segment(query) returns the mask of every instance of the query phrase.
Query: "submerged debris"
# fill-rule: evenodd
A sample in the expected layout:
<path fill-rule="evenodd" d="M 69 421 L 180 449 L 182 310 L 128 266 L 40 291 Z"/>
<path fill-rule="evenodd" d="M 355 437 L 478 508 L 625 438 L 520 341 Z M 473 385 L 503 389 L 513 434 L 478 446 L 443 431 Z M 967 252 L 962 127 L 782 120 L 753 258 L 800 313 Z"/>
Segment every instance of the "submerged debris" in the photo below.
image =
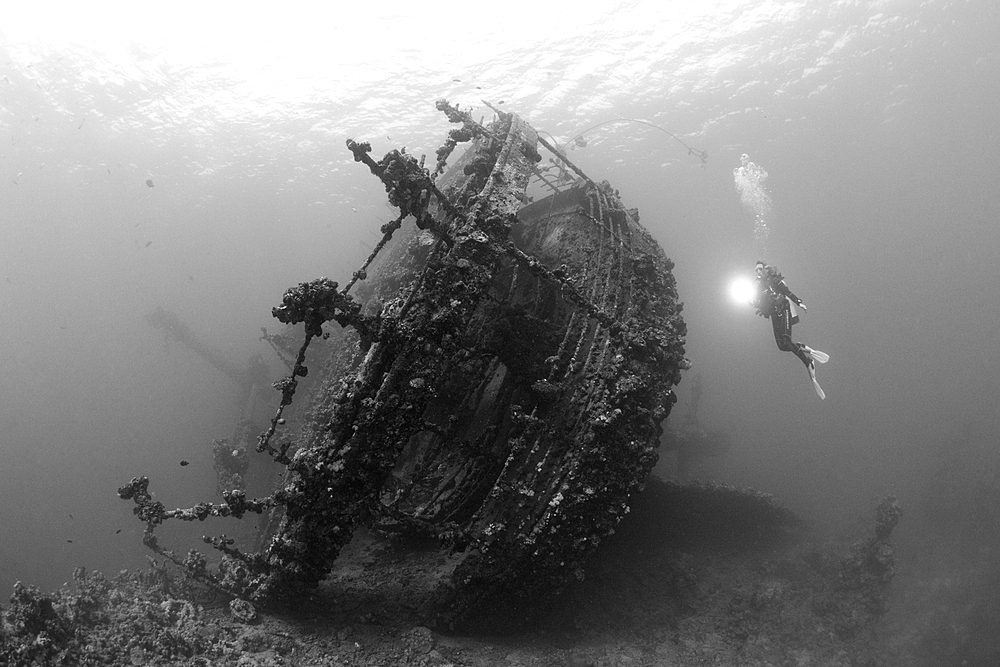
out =
<path fill-rule="evenodd" d="M 359 541 L 374 548 L 363 556 L 373 561 L 364 572 L 355 566 L 337 570 L 337 577 L 355 575 L 355 586 L 338 578 L 335 591 L 318 591 L 314 601 L 301 600 L 289 614 L 258 616 L 252 623 L 236 622 L 226 598 L 206 593 L 166 565 L 151 559 L 148 570 L 109 577 L 77 569 L 71 585 L 47 595 L 19 583 L 9 601 L 0 606 L 0 663 L 6 667 L 174 665 L 466 665 L 531 664 L 539 667 L 596 664 L 940 664 L 924 660 L 885 660 L 878 652 L 879 611 L 845 579 L 840 550 L 809 543 L 779 549 L 774 542 L 746 544 L 737 536 L 720 552 L 712 531 L 702 534 L 708 541 L 685 539 L 683 548 L 673 539 L 684 532 L 675 508 L 691 510 L 724 532 L 731 520 L 705 513 L 717 491 L 734 500 L 741 492 L 728 488 L 711 489 L 651 482 L 633 509 L 586 567 L 586 580 L 572 585 L 561 599 L 537 601 L 546 614 L 529 634 L 495 639 L 496 625 L 488 626 L 489 636 L 441 635 L 411 613 L 413 583 L 404 599 L 393 599 L 402 572 L 411 573 L 409 562 L 400 563 L 401 552 L 385 549 L 385 542 Z M 785 523 L 777 505 L 749 492 L 754 517 Z M 928 646 L 926 634 L 907 643 L 915 651 Z M 748 510 L 728 500 L 720 504 L 744 517 Z"/>
<path fill-rule="evenodd" d="M 241 599 L 237 598 L 228 603 L 230 610 L 234 618 L 243 623 L 247 624 L 251 623 L 256 619 L 257 615 L 256 609 L 251 603 Z"/>
<path fill-rule="evenodd" d="M 239 551 L 227 537 L 204 538 L 225 555 L 217 572 L 201 566 L 187 570 L 209 585 L 258 604 L 271 605 L 316 587 L 359 525 L 391 525 L 403 532 L 437 537 L 454 562 L 451 578 L 442 582 L 435 601 L 441 624 L 455 626 L 483 616 L 512 619 L 530 617 L 533 599 L 559 591 L 581 576 L 583 560 L 617 525 L 654 464 L 661 426 L 675 400 L 672 389 L 689 363 L 683 358 L 685 329 L 669 260 L 608 183 L 595 183 L 515 114 L 500 112 L 488 127 L 443 101 L 437 105 L 452 122 L 462 123 L 438 153 L 439 172 L 459 141 L 473 143 L 439 180 L 406 151 L 392 151 L 376 162 L 368 144 L 348 141 L 348 149 L 381 180 L 400 217 L 382 227 L 383 240 L 346 287 L 323 277 L 288 290 L 273 315 L 284 323 L 305 323 L 305 338 L 287 377 L 273 384 L 282 393 L 278 409 L 257 447 L 289 470 L 282 485 L 266 498 L 247 500 L 242 489 L 227 491 L 222 504 L 167 511 L 149 495 L 147 478 L 136 478 L 118 494 L 136 502 L 135 514 L 147 524 L 144 543 L 176 563 L 186 563 L 158 545 L 154 527 L 170 517 L 190 520 L 280 509 L 284 518 L 257 553 Z M 303 376 L 323 375 L 310 397 L 316 410 L 298 438 L 270 443 Z M 526 191 L 538 174 L 539 144 L 576 175 L 573 186 L 526 206 Z M 306 369 L 305 350 L 330 321 L 350 330 L 336 353 Z M 363 280 L 354 297 L 347 292 Z M 412 217 L 416 228 L 401 225 Z"/>

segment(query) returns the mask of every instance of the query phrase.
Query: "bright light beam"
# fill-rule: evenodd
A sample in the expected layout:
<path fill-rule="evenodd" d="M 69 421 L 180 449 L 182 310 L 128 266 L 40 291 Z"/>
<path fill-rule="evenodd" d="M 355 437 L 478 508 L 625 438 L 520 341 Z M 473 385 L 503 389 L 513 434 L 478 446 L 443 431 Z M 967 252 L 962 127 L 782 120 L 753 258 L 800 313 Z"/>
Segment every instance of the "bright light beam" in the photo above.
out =
<path fill-rule="evenodd" d="M 736 302 L 742 305 L 748 305 L 754 296 L 754 284 L 750 279 L 743 277 L 738 277 L 731 281 L 729 288 L 730 297 Z"/>

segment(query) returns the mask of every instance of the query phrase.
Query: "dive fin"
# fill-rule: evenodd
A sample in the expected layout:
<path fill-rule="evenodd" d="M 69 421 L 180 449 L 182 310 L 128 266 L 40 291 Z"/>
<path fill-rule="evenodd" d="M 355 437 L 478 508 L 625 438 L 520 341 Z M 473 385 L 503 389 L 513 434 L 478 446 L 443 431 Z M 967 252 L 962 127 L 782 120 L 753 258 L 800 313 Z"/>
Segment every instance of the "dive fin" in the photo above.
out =
<path fill-rule="evenodd" d="M 821 400 L 825 400 L 825 393 L 821 387 L 816 379 L 815 370 L 815 365 L 811 363 L 807 368 L 811 381 L 813 385 L 814 389 Z"/>
<path fill-rule="evenodd" d="M 817 394 L 821 400 L 825 400 L 826 396 L 824 391 L 814 377 L 812 380 L 813 386 Z"/>
<path fill-rule="evenodd" d="M 821 351 L 815 350 L 807 346 L 803 345 L 803 350 L 815 361 L 821 363 L 827 363 L 831 357 L 829 355 Z"/>

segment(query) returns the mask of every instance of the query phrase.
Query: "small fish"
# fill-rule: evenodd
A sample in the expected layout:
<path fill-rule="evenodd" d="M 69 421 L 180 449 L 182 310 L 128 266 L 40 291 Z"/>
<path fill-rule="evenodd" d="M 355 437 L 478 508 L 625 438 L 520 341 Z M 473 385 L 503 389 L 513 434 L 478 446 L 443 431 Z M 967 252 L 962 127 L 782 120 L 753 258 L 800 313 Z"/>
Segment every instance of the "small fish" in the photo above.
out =
<path fill-rule="evenodd" d="M 181 466 L 187 466 L 189 465 L 189 461 L 185 460 L 181 460 L 179 464 Z"/>
<path fill-rule="evenodd" d="M 120 529 L 116 530 L 115 534 L 120 534 L 122 530 L 123 529 Z"/>
<path fill-rule="evenodd" d="M 73 515 L 72 514 L 68 514 L 68 515 L 70 519 L 74 519 Z"/>
<path fill-rule="evenodd" d="M 153 182 L 151 179 L 147 179 L 145 182 L 146 184 L 149 188 L 153 188 L 154 187 L 154 183 Z"/>
<path fill-rule="evenodd" d="M 69 543 L 73 543 L 73 540 L 69 539 L 67 539 L 66 542 Z"/>
<path fill-rule="evenodd" d="M 149 247 L 151 245 L 152 241 L 148 241 L 145 245 L 144 247 Z"/>
<path fill-rule="evenodd" d="M 461 82 L 461 79 L 455 78 L 454 77 L 453 82 Z"/>

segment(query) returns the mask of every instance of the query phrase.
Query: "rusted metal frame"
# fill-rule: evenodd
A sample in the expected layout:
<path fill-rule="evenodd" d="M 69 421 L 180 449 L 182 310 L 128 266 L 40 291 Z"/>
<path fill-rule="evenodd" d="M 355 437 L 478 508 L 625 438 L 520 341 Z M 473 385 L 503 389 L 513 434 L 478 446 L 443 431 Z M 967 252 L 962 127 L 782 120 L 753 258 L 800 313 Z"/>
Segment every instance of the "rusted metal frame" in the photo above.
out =
<path fill-rule="evenodd" d="M 544 439 L 548 429 L 537 420 L 531 420 L 518 437 L 523 443 L 515 449 L 510 450 L 493 481 L 491 490 L 483 502 L 470 519 L 467 525 L 469 529 L 478 526 L 482 526 L 489 516 L 491 524 L 499 522 L 503 524 L 508 536 L 515 536 L 515 529 L 522 523 L 517 521 L 517 526 L 511 524 L 510 519 L 504 520 L 516 505 L 521 503 L 523 497 L 518 488 L 532 488 L 538 473 L 538 459 L 534 456 L 539 448 L 539 443 Z M 480 542 L 480 549 L 485 553 L 490 550 L 489 545 Z M 523 441 L 530 438 L 530 444 Z"/>
<path fill-rule="evenodd" d="M 522 466 L 525 470 L 524 479 L 529 479 L 533 483 L 537 476 L 539 470 L 544 468 L 544 464 L 547 459 L 552 447 L 550 447 L 543 452 L 539 460 L 538 455 L 543 441 L 553 442 L 559 438 L 554 439 L 549 436 L 551 431 L 547 429 L 537 433 L 527 456 L 525 456 Z M 532 412 L 532 416 L 536 416 L 538 406 L 536 405 Z"/>
<path fill-rule="evenodd" d="M 386 224 L 390 225 L 390 230 L 383 234 L 382 238 L 378 242 L 360 268 L 354 272 L 351 279 L 342 290 L 342 293 L 346 295 L 351 289 L 355 283 L 366 278 L 367 270 L 376 257 L 389 242 L 394 232 L 398 230 L 407 214 L 401 214 L 392 222 Z"/>
<path fill-rule="evenodd" d="M 552 363 L 547 380 L 553 383 L 557 381 L 557 369 L 564 363 L 563 358 L 569 345 L 571 339 L 573 338 L 579 315 L 579 311 L 574 308 L 570 313 L 565 332 L 555 355 L 555 361 Z M 567 359 L 567 364 L 566 369 L 563 373 L 563 378 L 567 377 L 569 368 Z"/>
<path fill-rule="evenodd" d="M 424 189 L 436 198 L 445 215 L 446 223 L 450 220 L 460 220 L 468 223 L 466 216 L 462 214 L 440 190 L 424 169 L 425 176 Z M 374 175 L 385 182 L 385 169 L 368 154 L 372 148 L 367 143 L 358 143 L 348 138 L 347 145 L 354 155 L 356 161 L 364 163 Z M 450 241 L 449 235 L 444 228 L 438 228 L 435 232 L 447 242 Z M 426 201 L 423 205 L 426 209 Z"/>
<path fill-rule="evenodd" d="M 603 400 L 606 389 L 606 384 L 604 380 L 598 380 L 587 384 L 584 406 L 571 428 L 574 433 L 587 428 L 583 426 L 583 420 L 596 414 L 594 407 Z M 589 347 L 584 372 L 589 371 L 592 367 L 597 374 L 607 358 L 607 354 L 610 344 L 610 335 L 599 328 L 595 329 L 593 338 Z"/>
<path fill-rule="evenodd" d="M 595 281 L 595 289 L 603 289 L 604 304 L 602 310 L 608 313 L 608 307 L 618 302 L 617 296 L 623 288 L 622 282 L 625 256 L 623 245 L 617 242 L 613 219 L 609 221 L 609 225 L 600 225 L 601 231 L 606 232 L 613 242 L 608 245 L 608 258 L 601 262 L 595 267 L 597 273 L 602 275 L 603 281 Z M 590 337 L 590 343 L 587 347 L 587 354 L 580 372 L 585 374 L 592 368 L 599 368 L 606 362 L 610 341 L 610 333 L 596 325 Z M 577 431 L 581 426 L 581 422 L 587 415 L 592 414 L 590 407 L 600 403 L 607 395 L 606 382 L 597 382 L 590 385 L 586 398 L 586 407 L 580 411 L 572 428 Z M 619 280 L 613 282 L 613 274 L 617 264 Z M 598 193 L 596 192 L 591 204 L 599 206 Z M 582 346 L 577 352 L 582 351 Z"/>
<path fill-rule="evenodd" d="M 601 226 L 607 230 L 613 241 L 607 266 L 604 311 L 614 312 L 616 319 L 621 319 L 622 315 L 620 309 L 623 291 L 629 289 L 631 282 L 626 264 L 630 249 L 621 242 L 621 231 L 618 223 L 610 213 L 604 193 L 599 190 L 595 192 L 595 198 L 600 206 L 601 219 L 606 221 L 606 225 Z M 607 383 L 603 381 L 591 384 L 589 402 L 598 404 L 606 399 L 609 392 Z M 592 362 L 595 367 L 600 367 L 606 361 L 610 344 L 610 336 L 605 336 L 598 356 Z M 617 280 L 612 276 L 617 268 Z M 588 357 L 588 366 L 592 360 Z"/>
<path fill-rule="evenodd" d="M 600 230 L 599 237 L 600 245 L 597 260 L 594 265 L 594 277 L 590 282 L 592 295 L 591 300 L 596 303 L 601 295 L 607 288 L 607 281 L 603 282 L 599 279 L 605 259 L 606 254 L 614 251 L 614 236 L 611 230 L 602 224 L 598 226 Z M 596 216 L 600 212 L 595 210 L 596 203 L 592 191 L 586 192 L 586 199 L 589 210 L 588 216 L 592 219 L 597 219 Z M 610 239 L 610 244 L 605 237 L 605 231 Z"/>
<path fill-rule="evenodd" d="M 616 303 L 614 308 L 609 308 L 610 311 L 615 313 L 616 318 L 622 319 L 626 316 L 629 299 L 628 294 L 631 288 L 630 267 L 626 265 L 629 258 L 633 257 L 628 228 L 628 223 L 624 216 L 628 215 L 622 211 L 621 221 L 618 216 L 610 213 L 611 207 L 607 207 L 604 215 L 608 218 L 609 224 L 616 233 L 619 249 L 617 266 L 618 272 L 618 287 L 616 291 Z"/>
<path fill-rule="evenodd" d="M 581 326 L 577 342 L 567 368 L 567 376 L 578 376 L 585 370 L 586 362 L 581 359 L 581 352 L 583 351 L 587 341 L 592 337 L 594 324 L 589 320 Z"/>
<path fill-rule="evenodd" d="M 464 481 L 457 481 L 460 475 L 479 477 L 478 466 L 474 466 L 475 470 L 465 465 L 456 467 L 453 474 L 441 479 L 437 485 L 428 503 L 443 502 L 448 497 L 456 494 L 463 490 Z M 487 363 L 487 372 L 483 373 L 483 378 L 475 389 L 466 396 L 459 407 L 455 410 L 456 414 L 460 413 L 469 406 L 479 404 L 484 393 L 493 380 L 497 369 L 503 363 L 498 359 L 494 357 Z M 440 439 L 433 453 L 427 455 L 427 459 L 432 462 L 436 460 L 444 441 Z M 453 488 L 445 489 L 450 480 L 456 480 Z M 440 519 L 444 521 L 452 521 L 452 515 Z"/>
<path fill-rule="evenodd" d="M 612 254 L 614 250 L 614 243 L 606 244 L 604 232 L 607 231 L 613 242 L 614 238 L 611 230 L 602 225 L 599 237 L 599 246 L 597 259 L 594 263 L 594 279 L 589 281 L 591 293 L 590 302 L 597 304 L 599 298 L 603 296 L 606 304 L 606 297 L 610 284 L 610 276 L 601 268 L 605 262 L 606 245 Z M 579 364 L 583 364 L 577 373 L 585 373 L 589 367 L 591 358 L 590 349 L 596 340 L 597 329 L 590 331 L 588 326 L 581 331 L 580 339 L 571 362 L 571 367 Z M 593 214 L 596 202 L 592 192 L 586 198 Z M 580 353 L 584 348 L 584 342 L 590 338 L 591 344 L 587 346 L 587 354 L 584 359 L 580 359 Z M 602 312 L 607 312 L 604 306 L 600 306 Z M 604 273 L 604 280 L 597 279 Z"/>
<path fill-rule="evenodd" d="M 525 142 L 534 138 L 534 131 L 517 116 L 512 115 L 509 129 L 502 148 L 494 163 L 492 171 L 478 197 L 476 206 L 467 217 L 455 219 L 463 220 L 465 224 L 458 228 L 452 228 L 452 235 L 455 241 L 485 231 L 480 223 L 492 216 L 499 217 L 508 228 L 523 200 L 523 190 L 527 186 L 528 178 L 525 167 L 530 167 L 526 157 L 520 149 Z M 503 252 L 505 250 L 487 235 L 482 240 L 490 244 L 496 251 Z M 431 500 L 440 499 L 443 494 L 439 492 L 434 494 Z M 484 133 L 495 140 L 500 140 L 490 132 Z M 437 190 L 435 197 L 444 197 Z M 502 470 L 498 479 L 503 478 Z M 515 262 L 514 270 L 519 266 Z"/>
<path fill-rule="evenodd" d="M 568 429 L 564 427 L 559 429 L 565 434 L 563 438 L 550 439 L 551 443 L 540 460 L 541 465 L 553 456 L 560 456 L 562 465 L 548 467 L 561 471 L 559 475 L 547 483 L 544 492 L 535 492 L 544 502 L 535 503 L 538 511 L 521 524 L 530 524 L 531 530 L 527 537 L 533 539 L 540 535 L 558 515 L 564 513 L 564 503 L 552 504 L 557 496 L 570 488 L 569 480 L 580 472 L 580 467 L 584 459 L 582 450 L 573 446 L 566 448 L 558 447 L 563 441 L 576 442 L 579 435 L 592 430 L 592 426 L 584 420 L 594 412 L 590 407 L 595 401 L 593 397 L 595 386 L 589 386 L 584 397 L 585 407 L 572 418 L 573 423 Z M 606 334 L 600 335 L 600 326 L 593 322 L 594 336 L 588 357 L 593 357 L 596 350 L 599 358 L 593 365 L 598 366 L 607 358 L 611 338 Z M 603 387 L 606 392 L 606 382 L 597 382 Z M 565 501 L 570 502 L 570 497 L 564 496 Z"/>
<path fill-rule="evenodd" d="M 469 224 L 464 230 L 460 230 L 456 236 L 468 236 L 485 231 L 479 223 L 491 216 L 499 217 L 509 229 L 523 200 L 523 192 L 528 183 L 527 169 L 530 165 L 521 148 L 525 142 L 536 137 L 533 129 L 517 116 L 512 114 L 507 137 L 484 187 L 479 194 L 476 206 L 466 219 Z M 494 251 L 509 255 L 511 244 L 508 238 L 502 246 L 485 234 L 483 240 L 492 247 Z M 507 458 L 493 485 L 494 490 L 498 482 L 504 478 L 504 471 L 508 469 L 514 455 L 512 452 Z M 490 504 L 487 499 L 473 518 L 469 526 L 476 525 L 476 515 Z M 475 231 L 468 233 L 469 227 L 474 227 Z"/>
<path fill-rule="evenodd" d="M 541 136 L 538 136 L 538 142 L 548 150 L 555 155 L 574 171 L 586 182 L 591 186 L 595 188 L 597 187 L 595 183 L 578 167 L 567 158 L 564 153 L 563 153 L 553 146 Z"/>
<path fill-rule="evenodd" d="M 522 148 L 529 143 L 534 150 L 534 143 L 538 138 L 534 129 L 515 114 L 510 114 L 510 123 L 508 133 L 488 179 L 480 194 L 477 204 L 470 217 L 477 223 L 481 215 L 493 213 L 502 217 L 508 230 L 514 219 L 517 211 L 523 204 L 524 193 L 527 187 L 529 179 L 528 172 L 532 166 Z M 493 208 L 492 212 L 483 208 Z"/>
<path fill-rule="evenodd" d="M 614 313 L 617 302 L 616 296 L 619 288 L 615 276 L 616 269 L 620 264 L 622 255 L 620 246 L 612 243 L 605 264 L 602 268 L 602 274 L 600 277 L 603 284 L 604 288 L 601 294 L 602 299 L 601 308 L 603 312 Z"/>
<path fill-rule="evenodd" d="M 548 382 L 556 382 L 560 367 L 564 378 L 571 377 L 573 356 L 566 358 L 567 351 L 573 340 L 578 339 L 572 349 L 577 350 L 579 343 L 579 324 L 580 310 L 574 307 L 570 309 L 569 319 L 566 325 L 566 329 L 555 356 L 555 360 L 552 364 L 547 378 Z M 578 283 L 588 285 L 592 283 L 587 277 L 590 270 L 589 263 L 584 263 L 579 274 L 576 278 Z M 536 278 L 535 288 L 540 294 L 542 280 Z M 593 301 L 592 295 L 587 299 Z M 515 268 L 519 265 L 514 264 Z"/>
<path fill-rule="evenodd" d="M 535 541 L 547 527 L 551 524 L 552 520 L 562 512 L 562 502 L 552 505 L 557 495 L 569 489 L 568 478 L 577 471 L 577 465 L 562 465 L 557 468 L 562 472 L 548 484 L 544 497 L 548 500 L 544 503 L 537 503 L 536 507 L 540 509 L 531 520 L 531 530 L 525 537 L 530 540 Z M 569 500 L 568 496 L 564 495 L 564 499 Z"/>
<path fill-rule="evenodd" d="M 631 266 L 626 266 L 626 261 L 623 256 L 622 269 L 623 278 L 628 271 L 628 280 L 623 282 L 623 289 L 624 293 L 620 307 L 620 311 L 619 318 L 625 319 L 631 306 L 633 289 L 632 272 L 633 270 Z M 624 212 L 625 217 L 621 225 L 622 230 L 620 234 L 624 248 L 626 248 L 628 258 L 635 258 L 632 240 L 632 230 L 627 212 Z"/>
<path fill-rule="evenodd" d="M 463 527 L 467 532 L 483 525 L 487 517 L 496 518 L 505 505 L 500 500 L 503 495 L 503 480 L 507 479 L 507 474 L 518 458 L 518 451 L 512 450 L 507 453 L 503 464 L 492 482 L 490 490 L 484 500 L 468 520 Z M 491 524 L 487 524 L 486 528 L 489 528 Z"/>
<path fill-rule="evenodd" d="M 572 283 L 558 277 L 540 261 L 518 249 L 513 243 L 509 242 L 496 248 L 527 268 L 531 273 L 561 285 L 563 296 L 569 297 L 565 300 L 587 311 L 589 316 L 609 326 L 613 323 L 613 319 L 605 313 L 598 307 L 586 299 Z"/>
<path fill-rule="evenodd" d="M 535 258 L 529 256 L 507 240 L 503 245 L 494 247 L 512 258 L 519 264 L 528 268 L 530 272 L 540 277 L 542 276 L 561 285 L 561 290 L 564 296 L 569 296 L 568 301 L 579 307 L 585 308 L 590 316 L 610 326 L 612 319 L 596 305 L 587 299 L 570 283 L 566 280 L 557 278 L 551 271 Z M 537 141 L 543 141 L 531 127 L 514 114 L 511 126 L 513 131 L 515 119 L 524 127 L 529 128 Z M 510 157 L 515 145 L 520 145 L 508 135 L 504 156 Z M 493 179 L 492 175 L 480 198 L 480 206 L 491 193 Z M 511 211 L 505 218 L 509 223 L 514 219 L 519 203 L 519 199 L 517 204 L 509 204 Z M 471 216 L 477 223 L 481 215 L 477 213 Z M 521 160 L 526 162 L 526 156 L 520 155 Z M 501 160 L 498 156 L 497 163 L 500 164 Z M 588 183 L 593 183 L 587 178 Z M 494 173 L 498 173 L 495 167 Z"/>
<path fill-rule="evenodd" d="M 481 123 L 477 122 L 467 113 L 459 111 L 463 118 L 463 123 L 473 126 L 476 131 L 493 140 L 500 141 L 500 137 L 492 132 Z M 544 184 L 557 193 L 563 192 L 556 185 L 549 182 L 541 172 L 533 164 L 529 166 L 532 174 L 538 177 Z M 514 114 L 509 114 L 498 109 L 486 100 L 481 100 L 485 105 L 496 113 L 502 119 L 504 116 L 511 115 L 518 117 Z"/>
<path fill-rule="evenodd" d="M 595 275 L 603 274 L 603 280 L 594 280 L 594 287 L 595 295 L 594 300 L 596 305 L 598 296 L 603 297 L 603 301 L 599 306 L 603 312 L 607 312 L 608 298 L 608 291 L 611 284 L 611 279 L 610 269 L 601 269 L 602 265 L 599 261 Z M 595 186 L 588 189 L 586 196 L 590 209 L 590 216 L 603 222 L 604 216 L 600 196 L 600 189 Z M 614 260 L 615 253 L 620 251 L 615 242 L 614 228 L 601 224 L 602 231 L 607 231 L 611 241 L 606 245 L 610 256 L 607 261 L 608 268 Z M 604 238 L 602 233 L 602 251 Z M 604 252 L 600 260 L 604 261 Z"/>
<path fill-rule="evenodd" d="M 567 375 L 577 375 L 583 372 L 586 364 L 580 360 L 580 353 L 585 342 L 591 334 L 590 327 L 585 325 L 581 327 L 575 348 L 567 366 Z M 604 252 L 605 241 L 603 233 L 599 233 L 597 240 L 597 255 L 593 262 L 594 267 L 593 274 L 595 278 L 599 274 Z M 592 303 L 596 303 L 601 286 L 598 280 L 592 279 L 584 282 L 589 286 L 589 294 L 586 298 Z M 575 371 L 573 369 L 578 363 L 582 363 L 581 368 Z M 592 209 L 592 203 L 588 196 L 587 200 Z"/>
<path fill-rule="evenodd" d="M 551 441 L 553 445 L 562 439 L 558 438 L 547 438 L 541 433 L 537 433 L 533 439 L 530 450 L 527 456 L 521 458 L 516 464 L 517 472 L 527 474 L 518 474 L 513 479 L 519 479 L 523 482 L 527 482 L 533 487 L 537 477 L 537 467 L 540 463 L 544 467 L 544 462 L 552 456 L 558 454 L 550 447 L 542 448 L 542 440 Z M 607 347 L 609 343 L 609 338 L 607 334 L 599 336 L 600 342 L 599 344 L 597 335 L 601 327 L 596 322 L 582 328 L 581 334 L 585 337 L 596 336 L 592 339 L 590 354 L 587 355 L 589 361 L 593 361 L 599 363 L 605 359 L 607 355 Z M 510 466 L 514 461 L 514 453 L 512 453 L 507 458 L 494 484 L 494 488 L 504 485 L 504 479 L 512 479 L 511 474 L 516 471 L 511 470 Z M 503 154 L 498 158 L 494 173 L 503 173 L 501 165 L 505 164 L 505 160 L 509 157 L 510 150 L 514 147 L 508 136 L 508 141 Z M 561 481 L 557 484 L 548 485 L 546 496 L 545 508 L 550 508 L 549 504 L 555 495 L 565 482 Z M 492 190 L 497 179 L 492 176 L 484 189 L 480 202 L 488 202 L 492 194 Z M 538 528 L 538 521 L 543 520 L 549 509 L 545 509 L 542 516 L 532 519 L 535 528 Z M 500 510 L 502 514 L 504 506 L 508 503 L 502 502 L 494 507 L 494 511 Z M 600 200 L 596 201 L 599 215 L 604 216 Z M 597 347 L 599 348 L 598 359 L 594 359 L 594 343 L 598 343 Z M 610 282 L 610 275 L 605 282 L 605 290 L 611 287 Z M 592 402 L 592 397 L 588 395 L 587 400 L 588 403 Z M 488 509 L 485 505 L 479 511 Z M 602 231 L 612 232 L 606 228 Z M 479 215 L 474 215 L 474 219 L 479 217 Z M 572 364 L 569 370 L 572 374 Z M 595 192 L 599 192 L 595 186 Z M 593 304 L 589 305 L 593 310 Z M 620 255 L 618 258 L 620 264 Z M 563 284 L 564 289 L 567 286 Z M 605 318 L 596 318 L 599 320 Z M 608 234 L 613 237 L 612 233 Z M 581 339 L 580 344 L 584 341 Z M 513 529 L 513 526 L 508 527 Z M 539 286 L 541 282 L 539 279 Z"/>
<path fill-rule="evenodd" d="M 622 241 L 614 231 L 613 229 L 609 229 L 607 225 L 603 222 L 587 214 L 581 214 L 581 217 L 591 222 L 596 226 L 600 227 L 607 231 L 614 241 L 621 243 Z"/>
<path fill-rule="evenodd" d="M 539 178 L 545 186 L 549 188 L 555 193 L 559 193 L 564 192 L 557 185 L 549 181 L 540 170 L 536 166 L 533 170 L 533 174 Z"/>
<path fill-rule="evenodd" d="M 533 516 L 529 516 L 521 525 L 531 524 L 532 536 L 540 532 L 539 524 L 544 521 L 546 516 L 551 514 L 552 502 L 561 489 L 563 489 L 567 465 L 546 465 L 549 460 L 558 457 L 564 461 L 575 457 L 575 450 L 572 444 L 574 440 L 571 433 L 566 432 L 559 428 L 560 432 L 553 437 L 543 438 L 540 434 L 536 442 L 534 462 L 532 466 L 534 473 L 531 480 L 534 484 L 538 483 L 538 470 L 563 470 L 563 475 L 545 485 L 543 489 L 535 489 L 535 497 L 543 498 L 545 502 L 536 502 L 535 506 L 540 510 Z M 544 448 L 539 447 L 544 441 L 548 446 Z M 567 442 L 572 443 L 567 447 L 561 446 Z"/>

